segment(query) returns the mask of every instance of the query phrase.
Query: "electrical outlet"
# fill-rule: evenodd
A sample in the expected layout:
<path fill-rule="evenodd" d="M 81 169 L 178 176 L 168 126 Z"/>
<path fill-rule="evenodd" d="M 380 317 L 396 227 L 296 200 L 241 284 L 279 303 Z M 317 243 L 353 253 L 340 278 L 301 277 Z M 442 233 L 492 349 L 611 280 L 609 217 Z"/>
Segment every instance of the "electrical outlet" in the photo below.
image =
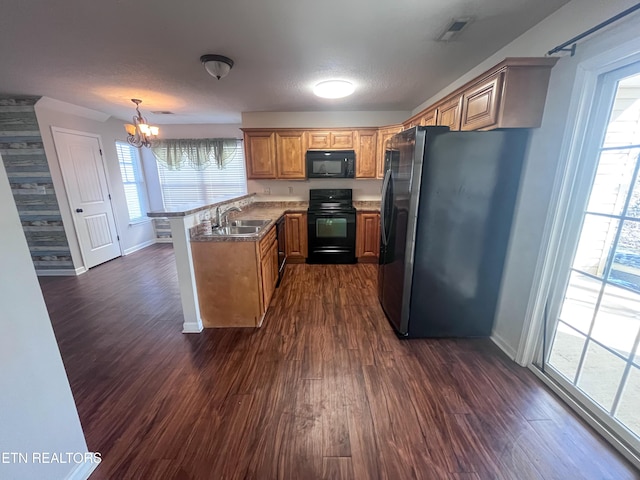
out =
<path fill-rule="evenodd" d="M 272 194 L 271 193 L 271 192 L 270 188 L 264 188 L 263 190 L 263 194 L 268 195 Z"/>
<path fill-rule="evenodd" d="M 43 185 L 39 185 L 36 190 L 37 192 L 37 194 L 44 195 L 46 195 L 46 187 Z"/>
<path fill-rule="evenodd" d="M 288 193 L 289 195 L 293 195 L 293 187 L 289 186 L 288 189 Z"/>

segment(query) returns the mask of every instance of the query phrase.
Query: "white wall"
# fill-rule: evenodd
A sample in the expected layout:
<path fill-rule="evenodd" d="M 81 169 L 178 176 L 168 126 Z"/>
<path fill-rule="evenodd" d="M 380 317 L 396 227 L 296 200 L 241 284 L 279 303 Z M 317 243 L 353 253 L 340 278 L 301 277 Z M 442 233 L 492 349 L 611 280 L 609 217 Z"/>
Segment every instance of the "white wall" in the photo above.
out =
<path fill-rule="evenodd" d="M 32 459 L 33 452 L 88 452 L 75 405 L 24 235 L 2 161 L 0 161 L 0 202 L 3 206 L 0 210 L 0 262 L 3 272 L 0 276 L 0 366 L 0 454 L 14 452 L 28 454 L 29 463 L 4 463 L 0 456 L 0 478 L 28 480 L 53 479 L 65 479 L 78 466 L 74 464 L 33 464 Z"/>
<path fill-rule="evenodd" d="M 381 196 L 381 192 L 382 180 L 368 179 L 309 179 L 305 180 L 248 180 L 248 193 L 256 193 L 259 197 L 255 201 L 308 201 L 309 197 L 309 189 L 316 188 L 351 188 L 353 191 L 353 199 L 362 201 L 367 200 L 380 200 Z M 270 190 L 269 194 L 265 193 L 265 189 Z"/>
<path fill-rule="evenodd" d="M 34 106 L 39 125 L 47 158 L 54 184 L 69 244 L 75 269 L 84 267 L 76 232 L 73 225 L 72 215 L 66 192 L 51 130 L 52 126 L 100 135 L 102 142 L 108 180 L 110 185 L 115 217 L 123 251 L 127 253 L 156 240 L 152 222 L 147 221 L 130 225 L 124 190 L 114 141 L 126 141 L 126 133 L 123 126 L 125 122 L 114 118 L 107 119 L 100 113 L 44 97 Z"/>
<path fill-rule="evenodd" d="M 407 111 L 325 111 L 321 112 L 242 112 L 242 127 L 247 128 L 329 128 L 352 127 L 377 127 L 401 123 L 411 117 L 411 112 Z"/>
<path fill-rule="evenodd" d="M 493 335 L 494 341 L 514 359 L 518 350 L 528 309 L 532 289 L 536 287 L 534 280 L 548 213 L 554 207 L 549 205 L 552 193 L 561 146 L 565 135 L 565 126 L 569 119 L 570 105 L 578 63 L 587 56 L 617 43 L 624 37 L 634 38 L 640 30 L 639 15 L 635 14 L 625 21 L 620 22 L 580 43 L 576 57 L 563 56 L 552 71 L 541 128 L 533 130 L 522 178 L 503 278 Z M 415 109 L 416 113 L 444 95 L 449 93 L 508 56 L 542 56 L 550 49 L 633 5 L 635 1 L 609 0 L 573 0 L 489 58 L 445 89 Z"/>
<path fill-rule="evenodd" d="M 636 4 L 637 0 L 573 0 L 536 25 L 519 37 L 499 50 L 448 86 L 422 103 L 412 111 L 412 115 L 417 113 L 502 61 L 507 57 L 538 57 L 545 56 L 548 51 L 609 18 L 627 9 Z M 606 28 L 609 30 L 618 28 L 616 23 Z"/>

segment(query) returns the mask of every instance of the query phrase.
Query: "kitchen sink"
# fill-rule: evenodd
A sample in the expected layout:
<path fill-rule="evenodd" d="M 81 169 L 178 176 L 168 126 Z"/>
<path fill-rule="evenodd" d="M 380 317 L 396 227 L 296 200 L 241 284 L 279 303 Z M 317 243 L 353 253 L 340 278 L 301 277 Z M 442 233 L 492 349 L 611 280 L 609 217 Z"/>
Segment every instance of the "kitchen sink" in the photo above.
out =
<path fill-rule="evenodd" d="M 216 236 L 248 236 L 255 235 L 261 231 L 264 225 L 262 226 L 235 226 L 231 226 L 214 228 L 211 235 Z"/>
<path fill-rule="evenodd" d="M 250 227 L 262 227 L 266 225 L 271 222 L 271 219 L 264 220 L 252 219 L 240 219 L 231 221 L 231 227 L 243 227 L 245 226 Z"/>

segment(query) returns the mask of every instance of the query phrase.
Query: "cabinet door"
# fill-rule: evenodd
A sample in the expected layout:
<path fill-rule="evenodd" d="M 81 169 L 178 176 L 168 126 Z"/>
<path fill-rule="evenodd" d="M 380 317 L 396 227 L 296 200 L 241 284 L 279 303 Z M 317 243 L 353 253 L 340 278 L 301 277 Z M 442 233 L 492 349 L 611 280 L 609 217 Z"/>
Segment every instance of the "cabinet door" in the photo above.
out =
<path fill-rule="evenodd" d="M 309 149 L 330 149 L 330 131 L 307 131 L 307 143 Z"/>
<path fill-rule="evenodd" d="M 287 262 L 292 263 L 303 263 L 307 256 L 307 213 L 291 213 L 285 215 L 285 227 L 286 249 Z"/>
<path fill-rule="evenodd" d="M 377 140 L 377 132 L 374 130 L 361 130 L 356 132 L 357 146 L 356 150 L 355 173 L 356 178 L 375 178 L 377 173 L 376 166 Z"/>
<path fill-rule="evenodd" d="M 244 136 L 245 140 L 245 150 L 247 173 L 247 179 L 271 179 L 276 178 L 277 173 L 276 168 L 276 155 L 275 134 L 271 131 L 257 131 L 253 132 L 245 132 Z"/>
<path fill-rule="evenodd" d="M 499 72 L 469 91 L 465 92 L 463 96 L 461 130 L 476 130 L 490 127 L 498 123 L 499 107 L 503 73 Z"/>
<path fill-rule="evenodd" d="M 275 133 L 276 137 L 277 178 L 284 179 L 302 179 L 306 178 L 305 167 L 305 152 L 304 131 L 283 131 Z"/>
<path fill-rule="evenodd" d="M 402 130 L 402 125 L 398 125 L 396 126 L 386 127 L 378 130 L 377 149 L 377 157 L 376 161 L 377 169 L 377 173 L 376 178 L 381 179 L 384 177 L 384 155 L 387 141 L 394 135 Z"/>
<path fill-rule="evenodd" d="M 354 131 L 335 131 L 330 133 L 330 149 L 354 149 Z"/>
<path fill-rule="evenodd" d="M 437 109 L 432 109 L 428 111 L 421 117 L 419 125 L 423 126 L 432 126 L 436 125 L 437 117 Z"/>
<path fill-rule="evenodd" d="M 448 126 L 452 131 L 456 131 L 460 130 L 460 126 L 462 95 L 456 97 L 437 106 L 437 125 Z"/>
<path fill-rule="evenodd" d="M 277 254 L 277 242 L 272 242 L 270 246 L 265 253 L 265 255 L 261 258 L 262 290 L 263 297 L 262 301 L 263 307 L 263 314 L 267 310 L 276 286 L 278 274 L 277 261 L 278 261 Z"/>
<path fill-rule="evenodd" d="M 358 213 L 357 217 L 356 240 L 356 256 L 360 262 L 375 262 L 379 256 L 380 226 L 380 215 L 377 213 Z"/>

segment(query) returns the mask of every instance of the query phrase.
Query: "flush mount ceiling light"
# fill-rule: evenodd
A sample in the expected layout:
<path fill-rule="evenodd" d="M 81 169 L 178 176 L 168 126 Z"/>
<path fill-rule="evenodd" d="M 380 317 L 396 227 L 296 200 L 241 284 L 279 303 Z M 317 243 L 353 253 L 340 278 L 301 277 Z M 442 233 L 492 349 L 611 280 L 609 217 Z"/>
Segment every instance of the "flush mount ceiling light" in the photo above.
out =
<path fill-rule="evenodd" d="M 200 60 L 209 74 L 215 77 L 219 80 L 227 75 L 234 64 L 233 60 L 227 57 L 220 55 L 212 54 L 201 55 Z"/>
<path fill-rule="evenodd" d="M 127 140 L 130 145 L 138 148 L 151 146 L 151 140 L 159 134 L 159 127 L 149 125 L 146 120 L 141 114 L 139 108 L 139 104 L 143 102 L 138 99 L 130 99 L 136 106 L 137 115 L 133 117 L 133 124 L 125 124 L 125 129 L 128 134 Z"/>
<path fill-rule="evenodd" d="M 313 91 L 315 95 L 324 98 L 342 98 L 350 95 L 354 92 L 355 88 L 353 84 L 347 81 L 341 80 L 328 80 L 316 84 Z"/>

